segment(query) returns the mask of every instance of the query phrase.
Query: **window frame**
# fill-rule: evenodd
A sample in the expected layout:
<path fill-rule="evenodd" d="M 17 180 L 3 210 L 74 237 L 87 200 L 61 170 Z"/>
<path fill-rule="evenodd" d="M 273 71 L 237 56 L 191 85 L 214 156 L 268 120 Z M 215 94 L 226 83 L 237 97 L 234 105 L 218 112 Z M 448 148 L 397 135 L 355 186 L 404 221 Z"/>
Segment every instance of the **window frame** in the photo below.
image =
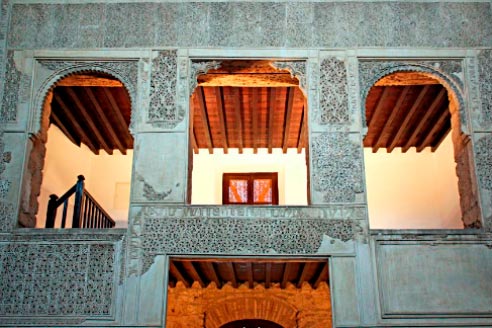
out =
<path fill-rule="evenodd" d="M 279 205 L 278 175 L 278 172 L 249 172 L 247 173 L 223 173 L 222 178 L 222 205 Z M 233 203 L 229 201 L 229 194 L 228 189 L 230 179 L 240 179 L 248 181 L 248 201 L 245 203 Z M 272 179 L 272 202 L 264 203 L 255 203 L 253 195 L 253 188 L 254 180 L 258 179 Z"/>

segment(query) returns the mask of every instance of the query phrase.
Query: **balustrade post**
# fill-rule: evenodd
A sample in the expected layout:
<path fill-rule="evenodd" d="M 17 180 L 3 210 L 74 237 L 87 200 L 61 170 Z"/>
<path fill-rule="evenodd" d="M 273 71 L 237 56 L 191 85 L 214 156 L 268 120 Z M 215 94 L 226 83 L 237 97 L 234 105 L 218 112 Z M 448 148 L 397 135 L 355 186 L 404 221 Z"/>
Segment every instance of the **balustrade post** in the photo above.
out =
<path fill-rule="evenodd" d="M 79 175 L 78 180 L 76 185 L 75 198 L 73 216 L 72 224 L 72 228 L 80 228 L 81 209 L 83 193 L 84 191 L 84 182 L 85 178 L 83 175 Z"/>
<path fill-rule="evenodd" d="M 46 218 L 45 228 L 54 228 L 57 210 L 57 204 L 58 196 L 55 194 L 51 194 L 47 209 Z"/>

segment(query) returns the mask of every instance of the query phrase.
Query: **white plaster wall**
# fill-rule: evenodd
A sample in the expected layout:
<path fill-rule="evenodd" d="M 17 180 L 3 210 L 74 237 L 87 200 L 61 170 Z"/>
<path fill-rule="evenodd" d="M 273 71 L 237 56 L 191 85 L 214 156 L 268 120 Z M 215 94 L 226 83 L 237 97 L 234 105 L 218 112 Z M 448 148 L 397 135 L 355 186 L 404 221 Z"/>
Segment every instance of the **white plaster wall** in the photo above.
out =
<path fill-rule="evenodd" d="M 375 153 L 369 148 L 364 149 L 370 227 L 374 229 L 429 229 L 440 228 L 459 229 L 463 227 L 459 202 L 458 184 L 453 153 L 453 144 L 449 134 L 434 154 L 428 148 L 418 154 L 414 147 L 403 154 L 399 148 L 388 154 L 384 148 Z"/>
<path fill-rule="evenodd" d="M 267 149 L 258 149 L 258 154 L 253 154 L 253 149 L 244 149 L 243 154 L 239 154 L 237 149 L 229 149 L 229 154 L 223 154 L 222 149 L 214 149 L 214 154 L 209 154 L 206 148 L 193 156 L 192 189 L 192 204 L 222 204 L 222 173 L 270 172 L 278 172 L 279 205 L 307 205 L 307 169 L 304 151 L 298 155 L 296 149 L 289 149 L 287 153 L 283 154 L 281 149 L 273 149 L 272 154 L 268 154 Z"/>
<path fill-rule="evenodd" d="M 55 125 L 51 125 L 48 131 L 48 138 L 41 192 L 38 198 L 39 206 L 36 227 L 43 228 L 45 224 L 47 204 L 50 194 L 62 195 L 72 186 L 76 183 L 77 176 L 81 174 L 85 176 L 85 187 L 111 216 L 116 222 L 116 227 L 126 227 L 128 218 L 129 196 L 133 151 L 128 149 L 127 155 L 123 155 L 118 151 L 114 151 L 113 155 L 109 155 L 102 151 L 96 156 L 83 144 L 79 147 L 73 144 Z M 61 215 L 62 210 L 60 206 L 57 215 Z"/>

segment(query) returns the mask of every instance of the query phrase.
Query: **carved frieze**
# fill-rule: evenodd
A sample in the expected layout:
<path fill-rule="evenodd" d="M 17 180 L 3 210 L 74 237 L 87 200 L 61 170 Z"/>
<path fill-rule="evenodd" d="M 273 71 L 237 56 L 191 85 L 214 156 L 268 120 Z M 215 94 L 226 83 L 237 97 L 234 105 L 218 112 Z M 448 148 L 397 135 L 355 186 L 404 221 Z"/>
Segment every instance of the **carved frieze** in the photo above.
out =
<path fill-rule="evenodd" d="M 363 192 L 363 180 L 362 149 L 361 145 L 350 140 L 350 133 L 342 133 L 335 132 L 331 133 L 325 133 L 315 136 L 312 141 L 312 181 L 314 190 L 323 194 L 323 202 L 329 203 L 356 202 L 356 195 Z"/>
<path fill-rule="evenodd" d="M 359 62 L 359 74 L 361 101 L 362 121 L 366 126 L 365 107 L 365 101 L 370 89 L 377 81 L 386 76 L 396 72 L 420 72 L 432 75 L 440 82 L 454 93 L 459 103 L 460 114 L 460 118 L 462 129 L 467 126 L 467 118 L 465 111 L 463 89 L 463 82 L 464 78 L 463 69 L 463 64 L 462 60 L 454 60 L 405 61 L 383 61 L 379 60 L 367 61 L 363 61 Z"/>
<path fill-rule="evenodd" d="M 172 128 L 182 121 L 185 115 L 184 109 L 178 110 L 176 100 L 177 95 L 176 91 L 177 77 L 177 54 L 176 50 L 165 50 L 158 52 L 156 57 L 152 61 L 150 88 L 150 102 L 147 120 L 154 125 L 167 128 Z"/>
<path fill-rule="evenodd" d="M 279 70 L 287 70 L 291 75 L 299 80 L 299 87 L 303 90 L 304 94 L 307 94 L 308 86 L 307 87 L 306 65 L 306 61 L 280 61 L 271 63 L 273 67 Z"/>
<path fill-rule="evenodd" d="M 365 208 L 353 207 L 300 208 L 228 207 L 209 206 L 205 207 L 168 206 L 170 207 L 145 207 L 135 216 L 131 226 L 128 274 L 140 274 L 148 269 L 153 262 L 155 256 L 161 254 L 280 254 L 288 255 L 301 254 L 317 254 L 325 236 L 344 242 L 352 240 L 363 231 L 362 223 L 365 218 Z"/>
<path fill-rule="evenodd" d="M 83 244 L 62 242 L 57 244 L 35 243 L 8 243 L 0 245 L 0 291 L 0 316 L 10 317 L 28 315 L 32 317 L 40 316 L 103 317 L 111 317 L 113 310 L 114 274 L 115 268 L 115 245 L 103 243 Z"/>
<path fill-rule="evenodd" d="M 344 61 L 333 57 L 322 59 L 320 66 L 320 114 L 318 120 L 320 124 L 345 124 L 350 122 L 348 103 L 347 75 Z"/>
<path fill-rule="evenodd" d="M 481 97 L 481 121 L 489 125 L 492 124 L 492 50 L 482 50 L 478 56 L 479 76 L 479 86 Z"/>

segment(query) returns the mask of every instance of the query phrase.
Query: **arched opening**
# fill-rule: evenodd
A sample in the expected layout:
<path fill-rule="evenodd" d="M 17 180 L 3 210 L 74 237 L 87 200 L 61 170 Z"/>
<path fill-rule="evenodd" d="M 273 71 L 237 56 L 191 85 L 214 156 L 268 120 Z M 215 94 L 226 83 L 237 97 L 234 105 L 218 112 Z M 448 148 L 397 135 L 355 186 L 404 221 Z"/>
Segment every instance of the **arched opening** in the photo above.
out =
<path fill-rule="evenodd" d="M 20 226 L 41 228 L 46 227 L 60 228 L 64 227 L 95 228 L 123 227 L 127 225 L 132 161 L 133 138 L 129 130 L 131 111 L 131 99 L 123 83 L 110 74 L 98 72 L 79 72 L 67 76 L 57 81 L 47 93 L 43 105 L 39 132 L 31 137 L 27 170 L 24 177 L 23 198 L 19 222 Z"/>
<path fill-rule="evenodd" d="M 188 202 L 192 204 L 232 204 L 309 205 L 307 100 L 297 78 L 287 70 L 276 68 L 274 61 L 264 60 L 227 60 L 197 77 L 197 86 L 192 92 L 190 100 L 190 148 Z M 234 175 L 230 180 L 225 175 Z"/>
<path fill-rule="evenodd" d="M 396 72 L 383 77 L 372 86 L 368 93 L 365 104 L 365 117 L 367 124 L 367 133 L 364 139 L 364 149 L 369 216 L 371 228 L 398 229 L 455 229 L 480 226 L 480 219 L 477 194 L 472 162 L 470 137 L 462 132 L 460 118 L 460 103 L 455 93 L 447 84 L 432 74 L 412 72 Z"/>
<path fill-rule="evenodd" d="M 256 319 L 246 319 L 244 320 L 239 320 L 231 322 L 228 323 L 221 326 L 220 328 L 284 328 L 284 327 L 274 322 L 266 320 Z"/>

